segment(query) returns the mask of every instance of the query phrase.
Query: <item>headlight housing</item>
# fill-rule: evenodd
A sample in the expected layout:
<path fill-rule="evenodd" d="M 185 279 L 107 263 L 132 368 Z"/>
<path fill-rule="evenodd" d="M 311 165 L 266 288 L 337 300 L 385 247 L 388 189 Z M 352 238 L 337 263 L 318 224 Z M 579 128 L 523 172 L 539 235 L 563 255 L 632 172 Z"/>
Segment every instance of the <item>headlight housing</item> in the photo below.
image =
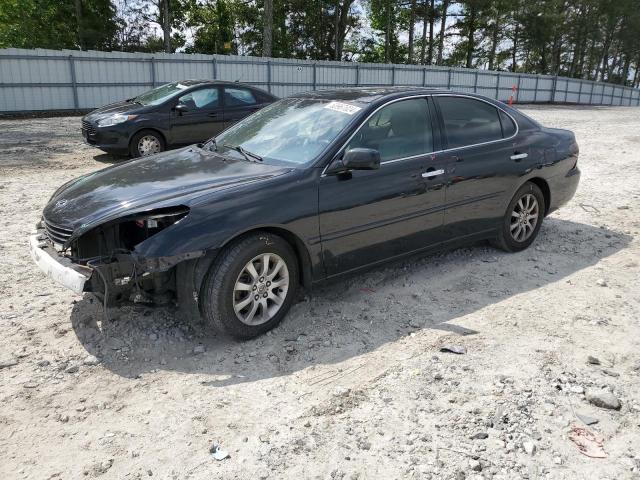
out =
<path fill-rule="evenodd" d="M 118 124 L 123 123 L 126 121 L 135 119 L 138 115 L 127 115 L 118 113 L 106 117 L 101 119 L 97 121 L 98 126 L 104 127 L 108 126 L 112 126 Z"/>

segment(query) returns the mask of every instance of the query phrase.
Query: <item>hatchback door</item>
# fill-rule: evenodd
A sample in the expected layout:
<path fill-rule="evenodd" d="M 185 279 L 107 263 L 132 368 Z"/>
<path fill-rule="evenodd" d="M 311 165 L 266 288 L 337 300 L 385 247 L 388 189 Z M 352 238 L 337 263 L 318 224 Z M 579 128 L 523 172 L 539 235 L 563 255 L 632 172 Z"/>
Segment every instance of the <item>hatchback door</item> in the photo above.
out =
<path fill-rule="evenodd" d="M 201 142 L 221 132 L 224 128 L 224 120 L 219 88 L 214 85 L 194 90 L 180 97 L 171 114 L 171 143 L 178 144 L 188 144 Z"/>
<path fill-rule="evenodd" d="M 512 118 L 503 111 L 490 103 L 473 97 L 446 95 L 435 95 L 434 99 L 439 111 L 446 149 L 439 156 L 450 165 L 450 176 L 447 188 L 447 209 L 445 215 L 445 231 L 450 238 L 463 237 L 495 229 L 502 219 L 514 189 L 523 176 L 537 166 L 537 161 L 526 141 L 516 136 L 517 128 Z"/>
<path fill-rule="evenodd" d="M 224 115 L 225 129 L 238 121 L 263 107 L 262 100 L 251 90 L 247 88 L 237 87 L 223 87 Z"/>
<path fill-rule="evenodd" d="M 391 102 L 379 109 L 366 120 L 347 143 L 342 152 L 355 148 L 372 148 L 379 151 L 381 158 L 381 169 L 369 171 L 352 171 L 346 174 L 321 176 L 319 188 L 319 216 L 323 255 L 327 276 L 332 276 L 427 247 L 440 241 L 444 215 L 444 165 L 431 154 L 435 149 L 429 106 L 426 96 Z"/>

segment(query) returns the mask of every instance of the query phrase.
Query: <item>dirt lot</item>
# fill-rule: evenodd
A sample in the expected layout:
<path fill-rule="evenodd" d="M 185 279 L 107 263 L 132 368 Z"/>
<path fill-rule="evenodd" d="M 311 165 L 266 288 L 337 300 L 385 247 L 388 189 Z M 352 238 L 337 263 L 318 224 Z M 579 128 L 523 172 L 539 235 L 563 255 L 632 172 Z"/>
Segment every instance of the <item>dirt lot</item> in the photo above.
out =
<path fill-rule="evenodd" d="M 285 322 L 270 334 L 244 344 L 214 337 L 204 328 L 177 317 L 171 309 L 139 307 L 111 309 L 109 322 L 92 296 L 79 297 L 47 280 L 28 257 L 27 236 L 53 190 L 63 182 L 116 161 L 81 143 L 78 117 L 0 121 L 0 407 L 0 479 L 158 478 L 163 479 L 378 479 L 411 478 L 438 479 L 639 478 L 640 463 L 640 108 L 523 107 L 525 111 L 549 126 L 574 129 L 581 148 L 582 183 L 572 203 L 546 220 L 533 249 L 510 255 L 482 245 L 401 263 L 317 290 L 293 309 Z M 578 414 L 599 420 L 589 430 L 603 437 L 607 458 L 597 459 L 582 455 L 568 437 L 573 425 L 581 425 Z M 217 462 L 208 451 L 217 442 L 231 457 Z M 439 352 L 442 345 L 464 345 L 466 355 Z M 597 407 L 592 395 L 622 406 L 619 410 Z"/>

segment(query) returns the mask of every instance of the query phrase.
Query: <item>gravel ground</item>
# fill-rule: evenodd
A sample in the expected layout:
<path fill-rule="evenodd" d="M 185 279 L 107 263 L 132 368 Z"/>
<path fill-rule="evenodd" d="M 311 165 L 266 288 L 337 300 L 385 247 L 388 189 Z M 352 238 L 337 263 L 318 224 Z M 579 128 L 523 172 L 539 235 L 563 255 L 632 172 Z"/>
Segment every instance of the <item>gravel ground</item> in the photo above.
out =
<path fill-rule="evenodd" d="M 534 247 L 519 254 L 505 254 L 484 244 L 396 264 L 318 289 L 294 307 L 283 324 L 268 335 L 243 344 L 217 337 L 166 308 L 130 307 L 111 309 L 108 322 L 92 296 L 79 297 L 49 281 L 30 260 L 26 238 L 52 191 L 67 180 L 118 160 L 81 144 L 78 117 L 0 121 L 0 347 L 0 479 L 158 478 L 163 479 L 381 479 L 404 478 L 439 479 L 638 478 L 640 474 L 640 157 L 640 109 L 631 108 L 535 106 L 522 109 L 547 125 L 575 130 L 581 149 L 582 182 L 573 202 L 546 219 Z M 588 428 L 602 438 L 607 458 L 591 458 L 581 454 L 568 436 L 574 425 L 583 426 L 578 414 L 599 420 Z M 231 455 L 219 462 L 208 452 L 215 442 Z M 440 352 L 447 345 L 464 346 L 466 354 Z"/>

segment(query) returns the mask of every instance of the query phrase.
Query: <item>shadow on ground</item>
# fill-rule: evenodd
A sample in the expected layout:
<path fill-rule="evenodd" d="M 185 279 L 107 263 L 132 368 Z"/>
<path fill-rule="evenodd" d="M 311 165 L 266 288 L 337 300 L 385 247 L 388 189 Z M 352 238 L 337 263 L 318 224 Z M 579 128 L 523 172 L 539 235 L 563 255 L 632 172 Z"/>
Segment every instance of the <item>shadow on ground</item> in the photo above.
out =
<path fill-rule="evenodd" d="M 295 305 L 283 323 L 271 333 L 250 341 L 239 342 L 216 335 L 200 324 L 180 317 L 173 309 L 136 306 L 109 309 L 111 321 L 100 321 L 103 317 L 101 306 L 89 295 L 75 304 L 71 316 L 72 327 L 88 352 L 100 358 L 104 367 L 121 376 L 132 377 L 158 369 L 204 375 L 203 386 L 222 386 L 290 374 L 314 365 L 333 364 L 367 353 L 419 329 L 437 329 L 464 336 L 478 333 L 456 325 L 456 320 L 487 306 L 561 280 L 623 249 L 631 240 L 630 236 L 611 230 L 554 218 L 547 218 L 538 238 L 530 249 L 516 254 L 507 254 L 483 245 L 403 261 L 316 289 L 311 297 Z M 542 312 L 536 321 L 545 321 Z"/>

